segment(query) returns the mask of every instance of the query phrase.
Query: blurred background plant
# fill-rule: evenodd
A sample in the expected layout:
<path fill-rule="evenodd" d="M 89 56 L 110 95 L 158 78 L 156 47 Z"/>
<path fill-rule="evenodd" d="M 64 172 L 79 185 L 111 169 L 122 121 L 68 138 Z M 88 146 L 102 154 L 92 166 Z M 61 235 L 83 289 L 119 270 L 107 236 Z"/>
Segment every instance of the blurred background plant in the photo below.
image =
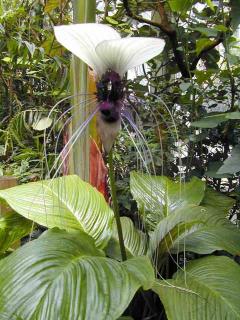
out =
<path fill-rule="evenodd" d="M 45 158 L 43 144 L 43 130 L 51 126 L 52 122 L 47 116 L 51 107 L 68 93 L 69 72 L 69 60 L 65 59 L 62 54 L 63 50 L 56 45 L 51 27 L 58 23 L 68 23 L 70 19 L 70 1 L 44 1 L 0 1 L 0 120 L 0 137 L 1 175 L 16 175 L 21 181 L 37 180 L 45 176 Z M 51 133 L 48 153 L 54 152 L 54 140 L 57 130 L 56 126 Z M 62 103 L 60 108 L 53 113 L 53 118 L 65 110 L 66 104 Z M 48 157 L 50 162 L 52 157 Z"/>

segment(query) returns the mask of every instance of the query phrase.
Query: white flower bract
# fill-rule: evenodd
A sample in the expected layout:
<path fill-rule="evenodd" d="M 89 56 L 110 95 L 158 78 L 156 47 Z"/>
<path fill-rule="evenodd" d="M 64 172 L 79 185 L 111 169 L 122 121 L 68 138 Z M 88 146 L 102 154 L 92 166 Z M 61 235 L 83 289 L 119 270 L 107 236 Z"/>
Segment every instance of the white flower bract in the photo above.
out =
<path fill-rule="evenodd" d="M 119 33 L 109 26 L 95 23 L 86 23 L 84 24 L 79 24 L 56 26 L 54 30 L 57 41 L 92 68 L 98 77 L 105 73 L 108 69 L 115 71 L 122 77 L 127 71 L 144 63 L 161 53 L 165 45 L 165 41 L 161 39 L 145 37 L 133 37 L 121 38 Z"/>

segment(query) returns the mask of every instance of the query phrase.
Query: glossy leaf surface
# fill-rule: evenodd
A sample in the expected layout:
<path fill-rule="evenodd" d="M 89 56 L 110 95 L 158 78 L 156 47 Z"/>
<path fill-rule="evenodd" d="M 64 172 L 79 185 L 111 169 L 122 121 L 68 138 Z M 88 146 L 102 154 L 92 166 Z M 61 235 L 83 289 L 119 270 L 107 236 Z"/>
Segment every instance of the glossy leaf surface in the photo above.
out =
<path fill-rule="evenodd" d="M 0 215 L 0 252 L 3 252 L 10 248 L 12 244 L 13 244 L 18 240 L 19 240 L 31 232 L 32 226 L 32 222 L 13 212 L 14 213 L 9 213 L 1 217 Z"/>
<path fill-rule="evenodd" d="M 49 228 L 57 227 L 61 229 L 72 230 L 82 230 L 92 236 L 96 241 L 97 246 L 104 247 L 111 235 L 111 228 L 113 217 L 113 213 L 101 193 L 100 193 L 88 183 L 84 182 L 77 176 L 65 176 L 52 180 L 48 180 L 30 183 L 4 190 L 0 190 L 0 197 L 6 200 L 11 207 L 17 212 L 25 217 Z"/>
<path fill-rule="evenodd" d="M 137 202 L 139 210 L 144 216 L 148 223 L 155 225 L 163 218 L 171 214 L 174 210 L 183 208 L 186 206 L 194 206 L 199 205 L 202 200 L 204 195 L 205 185 L 200 179 L 194 178 L 189 182 L 185 183 L 181 183 L 175 182 L 164 176 L 153 176 L 132 172 L 130 183 L 132 195 Z"/>
<path fill-rule="evenodd" d="M 196 319 L 213 320 L 233 320 L 240 319 L 240 306 L 239 302 L 240 290 L 240 266 L 232 260 L 226 257 L 215 257 L 214 256 L 195 260 L 187 265 L 186 272 L 180 271 L 175 274 L 174 279 L 168 280 L 167 282 L 161 281 L 154 286 L 154 291 L 158 293 L 166 311 L 168 320 L 191 320 Z"/>
<path fill-rule="evenodd" d="M 63 231 L 52 230 L 45 233 L 38 239 L 24 246 L 5 259 L 0 262 L 1 271 L 0 280 L 0 311 L 7 312 L 10 318 L 12 314 L 16 315 L 26 320 L 36 320 L 57 319 L 61 320 L 96 319 L 102 320 L 109 319 L 116 319 L 121 316 L 136 292 L 142 285 L 146 290 L 152 286 L 154 279 L 154 273 L 149 260 L 145 257 L 134 258 L 122 263 L 104 257 L 102 251 L 97 249 L 92 238 L 83 233 L 69 234 Z"/>
<path fill-rule="evenodd" d="M 133 223 L 130 218 L 125 217 L 121 217 L 121 222 L 123 234 L 124 243 L 128 258 L 135 256 L 139 256 L 146 255 L 148 243 L 146 234 L 145 234 L 141 231 L 135 228 L 135 227 Z M 113 231 L 112 236 L 108 244 L 107 249 L 107 253 L 109 256 L 114 258 L 118 260 L 121 260 L 121 254 L 120 250 L 117 229 L 116 224 L 114 221 L 113 227 Z"/>

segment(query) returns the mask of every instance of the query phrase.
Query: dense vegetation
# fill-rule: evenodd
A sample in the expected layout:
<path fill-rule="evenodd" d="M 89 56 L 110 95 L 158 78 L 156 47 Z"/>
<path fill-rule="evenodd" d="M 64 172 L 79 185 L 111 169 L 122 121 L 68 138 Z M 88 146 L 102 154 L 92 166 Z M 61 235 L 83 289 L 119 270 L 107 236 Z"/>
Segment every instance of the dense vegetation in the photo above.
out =
<path fill-rule="evenodd" d="M 112 209 L 111 198 L 108 204 L 101 193 L 75 175 L 63 176 L 64 170 L 54 180 L 43 180 L 69 136 L 69 128 L 62 125 L 71 117 L 67 110 L 71 105 L 70 54 L 56 42 L 53 32 L 53 25 L 69 24 L 72 20 L 72 2 L 65 0 L 33 0 L 13 1 L 3 0 L 0 4 L 0 176 L 17 176 L 20 186 L 0 191 L 1 205 L 11 207 L 8 213 L 0 216 L 0 320 L 135 319 L 204 319 L 229 320 L 240 319 L 239 294 L 240 269 L 239 262 L 240 245 L 239 218 L 240 189 L 239 182 L 240 165 L 239 88 L 240 52 L 238 34 L 240 19 L 240 6 L 237 0 L 182 0 L 151 1 L 145 0 L 97 1 L 96 12 L 98 22 L 110 25 L 124 35 L 158 37 L 166 41 L 165 52 L 139 68 L 136 75 L 126 79 L 128 92 L 128 107 L 139 130 L 129 124 L 125 124 L 114 146 L 113 159 L 124 244 L 127 256 L 126 262 L 119 247 L 119 228 L 113 216 L 117 208 Z M 37 240 L 30 242 L 34 229 L 46 230 Z M 28 243 L 16 249 L 16 242 L 25 237 Z"/>

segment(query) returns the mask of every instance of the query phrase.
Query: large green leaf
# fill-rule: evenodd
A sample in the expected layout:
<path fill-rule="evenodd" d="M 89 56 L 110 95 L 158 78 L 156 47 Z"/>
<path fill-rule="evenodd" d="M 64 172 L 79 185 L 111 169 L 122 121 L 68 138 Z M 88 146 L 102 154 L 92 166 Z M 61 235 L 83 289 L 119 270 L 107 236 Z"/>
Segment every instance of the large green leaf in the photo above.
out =
<path fill-rule="evenodd" d="M 173 280 L 161 281 L 157 282 L 152 289 L 159 295 L 166 312 L 168 320 L 203 320 L 231 320 L 240 319 L 240 306 L 239 302 L 240 290 L 240 266 L 232 260 L 226 257 L 216 257 L 212 256 L 196 260 L 187 265 L 186 272 L 180 271 L 175 275 Z"/>
<path fill-rule="evenodd" d="M 237 254 L 240 249 L 240 240 L 238 231 L 226 218 L 230 208 L 234 205 L 234 200 L 211 189 L 205 190 L 205 184 L 201 180 L 195 179 L 181 186 L 165 177 L 153 177 L 136 173 L 132 173 L 131 180 L 131 189 L 141 211 L 146 213 L 145 217 L 148 223 L 151 220 L 150 240 L 149 251 L 151 255 L 156 254 L 159 262 L 160 263 L 164 262 L 162 258 L 164 254 L 172 252 L 191 251 L 203 254 L 212 252 L 216 250 L 225 250 L 233 254 Z M 221 237 L 221 233 L 226 235 L 226 237 Z"/>
<path fill-rule="evenodd" d="M 154 230 L 154 231 L 150 233 L 150 247 L 151 253 L 157 252 L 159 260 L 163 254 L 169 252 L 177 253 L 184 251 L 190 251 L 202 254 L 210 253 L 216 250 L 224 250 L 236 256 L 240 251 L 240 232 L 226 217 L 227 211 L 218 211 L 210 207 L 196 206 L 198 207 L 188 207 L 178 210 L 161 220 Z"/>
<path fill-rule="evenodd" d="M 141 256 L 147 254 L 147 247 L 148 243 L 146 234 L 141 231 L 136 229 L 131 219 L 125 217 L 121 217 L 121 222 L 123 234 L 124 243 L 128 259 L 129 258 L 135 256 Z M 113 227 L 113 231 L 112 236 L 108 244 L 106 249 L 107 255 L 120 261 L 121 259 L 121 255 L 118 236 L 117 227 L 114 221 Z"/>
<path fill-rule="evenodd" d="M 32 222 L 13 212 L 14 213 L 9 213 L 1 217 L 0 215 L 0 252 L 4 252 L 5 251 L 9 248 L 18 240 L 30 233 L 32 228 Z"/>
<path fill-rule="evenodd" d="M 205 183 L 199 179 L 194 178 L 189 182 L 183 183 L 175 182 L 163 176 L 153 176 L 131 172 L 130 183 L 131 191 L 135 200 L 136 200 L 140 211 L 146 217 L 146 222 L 153 226 L 155 226 L 162 218 L 167 216 L 177 209 L 183 208 L 187 206 L 192 206 L 199 205 L 203 198 L 205 187 Z"/>
<path fill-rule="evenodd" d="M 192 208 L 191 207 L 177 210 L 170 215 L 161 220 L 156 226 L 154 230 L 150 234 L 150 249 L 152 253 L 157 250 L 159 257 L 166 252 L 170 252 L 172 248 L 176 243 L 181 236 L 192 232 L 198 229 L 205 224 L 206 218 L 206 211 L 201 207 L 196 207 Z"/>
<path fill-rule="evenodd" d="M 191 233 L 187 234 L 185 233 L 183 237 L 179 236 L 177 244 L 172 249 L 173 252 L 177 252 L 185 250 L 190 251 L 201 254 L 208 254 L 213 252 L 217 250 L 223 250 L 228 252 L 233 255 L 239 255 L 240 251 L 240 230 L 233 225 L 232 226 L 229 221 L 229 225 L 202 226 Z"/>
<path fill-rule="evenodd" d="M 94 240 L 86 234 L 80 232 L 68 234 L 64 231 L 50 230 L 38 239 L 27 244 L 0 262 L 1 273 L 0 278 L 0 311 L 8 312 L 9 318 L 14 314 L 26 320 L 41 320 L 52 319 L 65 320 L 94 319 L 103 320 L 117 319 L 124 311 L 139 288 L 149 289 L 153 285 L 154 277 L 154 272 L 150 262 L 146 257 L 139 257 L 120 262 L 104 257 L 102 252 L 95 247 Z"/>
<path fill-rule="evenodd" d="M 113 213 L 100 192 L 87 183 L 82 181 L 78 176 L 73 175 L 54 179 L 30 183 L 4 190 L 0 190 L 0 197 L 6 200 L 11 207 L 17 212 L 25 217 L 50 228 L 55 227 L 68 230 L 82 230 L 89 234 L 96 240 L 96 244 L 100 247 L 104 247 L 111 236 L 111 229 L 113 218 Z"/>

